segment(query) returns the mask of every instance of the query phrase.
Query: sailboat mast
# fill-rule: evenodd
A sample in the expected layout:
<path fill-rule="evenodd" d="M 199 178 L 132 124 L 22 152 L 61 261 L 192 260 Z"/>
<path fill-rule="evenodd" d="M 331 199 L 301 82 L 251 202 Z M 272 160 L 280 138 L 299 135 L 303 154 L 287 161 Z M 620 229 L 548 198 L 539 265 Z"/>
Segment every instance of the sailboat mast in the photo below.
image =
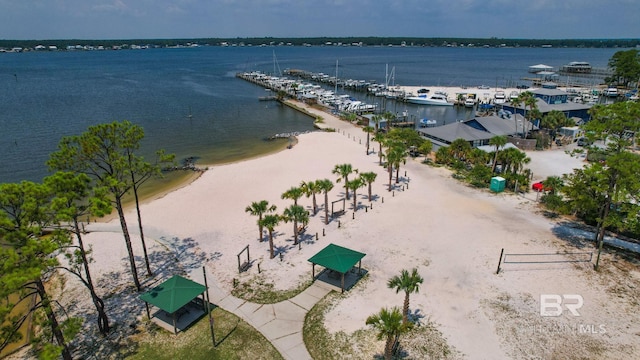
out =
<path fill-rule="evenodd" d="M 334 93 L 337 97 L 338 78 L 338 60 L 336 60 L 336 64 L 335 79 L 335 89 Z"/>

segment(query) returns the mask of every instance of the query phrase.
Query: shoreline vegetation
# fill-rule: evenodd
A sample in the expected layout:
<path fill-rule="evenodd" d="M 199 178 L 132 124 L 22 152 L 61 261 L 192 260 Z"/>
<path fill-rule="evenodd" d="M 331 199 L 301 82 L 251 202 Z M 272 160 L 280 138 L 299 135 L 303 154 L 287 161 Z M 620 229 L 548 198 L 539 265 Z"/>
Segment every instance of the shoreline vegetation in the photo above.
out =
<path fill-rule="evenodd" d="M 640 45 L 640 39 L 529 39 L 489 38 L 443 38 L 399 37 L 325 37 L 291 38 L 254 37 L 250 38 L 215 38 L 149 39 L 50 39 L 0 40 L 0 52 L 45 51 L 107 50 L 189 47 L 206 46 L 354 46 L 391 46 L 414 47 L 527 47 L 616 48 L 632 48 Z"/>

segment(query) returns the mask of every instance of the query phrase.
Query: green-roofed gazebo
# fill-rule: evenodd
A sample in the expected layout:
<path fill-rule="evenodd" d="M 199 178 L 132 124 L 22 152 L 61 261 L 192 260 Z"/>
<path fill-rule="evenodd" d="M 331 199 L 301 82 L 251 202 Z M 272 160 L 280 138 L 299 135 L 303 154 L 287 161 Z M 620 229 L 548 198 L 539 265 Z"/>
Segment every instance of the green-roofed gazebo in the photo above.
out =
<path fill-rule="evenodd" d="M 159 308 L 172 316 L 173 319 L 174 333 L 177 333 L 177 318 L 176 314 L 186 305 L 206 291 L 206 287 L 203 285 L 178 275 L 174 276 L 157 286 L 141 295 L 140 299 L 144 301 L 149 319 L 151 319 L 149 305 L 150 304 Z"/>
<path fill-rule="evenodd" d="M 341 274 L 341 289 L 344 293 L 344 281 L 345 273 L 349 272 L 358 263 L 358 272 L 361 273 L 361 260 L 366 254 L 360 252 L 336 245 L 332 243 L 327 246 L 315 255 L 307 260 L 312 263 L 312 277 L 315 282 L 315 265 L 317 264 Z"/>

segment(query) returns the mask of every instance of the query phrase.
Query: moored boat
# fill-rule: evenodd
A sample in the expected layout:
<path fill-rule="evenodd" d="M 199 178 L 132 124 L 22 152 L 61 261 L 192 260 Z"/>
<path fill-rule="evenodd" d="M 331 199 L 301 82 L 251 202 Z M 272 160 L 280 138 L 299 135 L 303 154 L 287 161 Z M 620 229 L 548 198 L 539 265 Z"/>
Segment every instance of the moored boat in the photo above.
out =
<path fill-rule="evenodd" d="M 611 88 L 608 88 L 603 91 L 603 95 L 607 97 L 616 97 L 618 96 L 618 92 L 617 88 L 609 87 Z"/>
<path fill-rule="evenodd" d="M 419 123 L 420 127 L 430 127 L 435 126 L 437 125 L 437 121 L 435 120 L 424 118 L 422 119 L 420 119 Z"/>
<path fill-rule="evenodd" d="M 431 95 L 423 93 L 416 96 L 410 96 L 406 98 L 406 101 L 410 103 L 422 105 L 430 105 L 449 106 L 453 106 L 453 103 L 449 102 L 446 95 L 439 93 L 435 93 Z"/>

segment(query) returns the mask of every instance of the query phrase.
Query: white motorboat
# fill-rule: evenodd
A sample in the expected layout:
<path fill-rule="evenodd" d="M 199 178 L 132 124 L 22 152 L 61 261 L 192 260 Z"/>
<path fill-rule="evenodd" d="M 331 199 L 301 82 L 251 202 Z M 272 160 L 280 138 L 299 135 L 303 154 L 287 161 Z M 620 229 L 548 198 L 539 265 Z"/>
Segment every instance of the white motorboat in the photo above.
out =
<path fill-rule="evenodd" d="M 438 121 L 425 118 L 424 118 L 419 121 L 420 127 L 432 127 L 437 125 L 437 122 Z"/>
<path fill-rule="evenodd" d="M 466 98 L 464 101 L 464 106 L 470 108 L 474 107 L 476 103 L 475 99 L 471 98 Z"/>
<path fill-rule="evenodd" d="M 411 96 L 406 98 L 406 101 L 410 103 L 422 105 L 432 105 L 449 106 L 453 106 L 453 103 L 449 102 L 446 95 L 438 93 L 435 93 L 431 95 L 423 93 L 416 96 Z"/>
<path fill-rule="evenodd" d="M 607 97 L 616 97 L 618 96 L 618 92 L 617 88 L 613 88 L 612 87 L 608 88 L 603 91 L 603 95 Z"/>

